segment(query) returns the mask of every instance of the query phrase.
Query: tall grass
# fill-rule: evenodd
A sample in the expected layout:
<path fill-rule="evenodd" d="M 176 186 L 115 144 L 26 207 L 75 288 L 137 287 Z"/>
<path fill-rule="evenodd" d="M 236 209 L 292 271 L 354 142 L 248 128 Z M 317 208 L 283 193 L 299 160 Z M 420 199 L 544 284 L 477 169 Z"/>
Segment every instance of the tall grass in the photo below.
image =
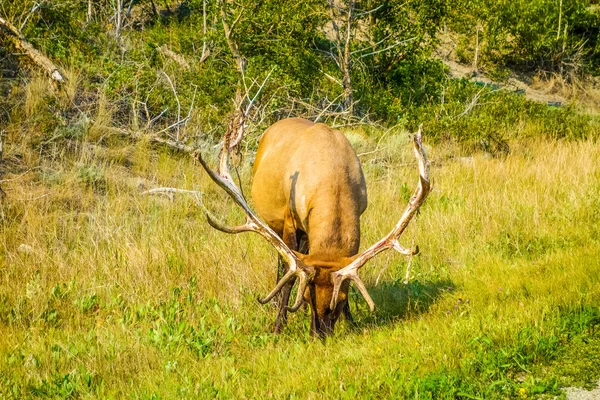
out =
<path fill-rule="evenodd" d="M 56 157 L 40 158 L 37 168 L 2 185 L 9 198 L 0 205 L 0 392 L 5 397 L 179 398 L 184 397 L 258 398 L 293 398 L 410 396 L 415 398 L 471 396 L 514 398 L 555 391 L 560 378 L 536 367 L 550 364 L 574 338 L 598 323 L 600 292 L 600 147 L 593 141 L 567 142 L 544 140 L 514 142 L 505 158 L 490 158 L 482 154 L 460 158 L 455 148 L 439 145 L 429 149 L 435 189 L 402 240 L 408 245 L 414 240 L 422 250 L 414 260 L 410 284 L 403 285 L 405 258 L 391 253 L 381 255 L 361 271 L 379 309 L 371 315 L 359 295 L 352 293 L 351 306 L 357 321 L 355 328 L 341 322 L 335 336 L 324 343 L 307 338 L 309 316 L 301 311 L 291 316 L 288 328 L 279 337 L 269 333 L 276 309 L 258 304 L 254 297 L 265 293 L 275 284 L 275 253 L 256 235 L 227 236 L 208 227 L 193 197 L 147 197 L 141 191 L 159 185 L 201 190 L 208 206 L 231 222 L 242 216 L 190 159 L 141 143 L 124 143 L 111 147 L 94 145 L 85 135 L 101 136 L 100 124 L 70 141 L 68 156 L 60 156 L 63 142 L 49 143 L 45 150 Z M 388 232 L 399 217 L 417 180 L 407 134 L 388 135 L 379 141 L 357 133 L 351 137 L 361 156 L 368 184 L 369 206 L 362 220 L 363 248 Z M 244 162 L 240 170 L 248 194 L 249 164 Z M 18 145 L 8 149 L 7 160 L 17 163 Z"/>

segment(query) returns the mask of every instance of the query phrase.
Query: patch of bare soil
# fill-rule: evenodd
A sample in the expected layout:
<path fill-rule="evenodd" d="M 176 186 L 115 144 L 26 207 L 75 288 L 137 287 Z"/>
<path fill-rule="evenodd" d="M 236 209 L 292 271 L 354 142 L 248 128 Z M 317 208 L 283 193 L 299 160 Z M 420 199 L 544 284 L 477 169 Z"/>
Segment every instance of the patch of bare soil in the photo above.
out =
<path fill-rule="evenodd" d="M 566 396 L 567 400 L 600 400 L 600 380 L 596 389 L 588 390 L 573 387 L 565 388 Z"/>
<path fill-rule="evenodd" d="M 562 106 L 573 104 L 582 112 L 593 114 L 600 114 L 600 78 L 591 76 L 583 77 L 572 75 L 563 77 L 553 73 L 541 74 L 520 74 L 513 71 L 504 82 L 496 82 L 485 75 L 485 66 L 480 65 L 476 70 L 473 65 L 459 64 L 456 50 L 458 39 L 457 35 L 450 32 L 440 34 L 440 43 L 434 54 L 446 65 L 452 78 L 465 78 L 482 85 L 488 85 L 494 89 L 512 91 L 523 95 L 530 100 L 554 106 Z"/>
<path fill-rule="evenodd" d="M 451 78 L 465 78 L 501 89 L 513 91 L 524 94 L 528 100 L 554 105 L 564 105 L 568 103 L 567 99 L 555 93 L 549 93 L 544 90 L 536 89 L 532 87 L 533 82 L 527 82 L 524 77 L 520 77 L 516 75 L 511 76 L 505 83 L 495 82 L 484 75 L 473 70 L 471 66 L 462 65 L 455 61 L 448 59 L 442 60 L 449 69 Z"/>

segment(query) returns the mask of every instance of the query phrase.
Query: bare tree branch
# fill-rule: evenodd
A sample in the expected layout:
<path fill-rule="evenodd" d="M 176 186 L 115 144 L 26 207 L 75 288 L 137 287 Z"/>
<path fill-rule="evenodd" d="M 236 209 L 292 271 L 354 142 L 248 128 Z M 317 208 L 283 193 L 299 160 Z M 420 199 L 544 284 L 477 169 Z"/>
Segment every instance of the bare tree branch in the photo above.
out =
<path fill-rule="evenodd" d="M 259 87 L 252 99 L 249 99 L 249 93 L 246 94 L 246 96 L 249 100 L 249 102 L 244 112 L 244 115 L 247 116 L 254 102 L 257 98 L 261 92 L 270 77 L 272 73 L 275 69 L 275 67 L 273 67 L 266 77 L 263 82 Z"/>
<path fill-rule="evenodd" d="M 45 1 L 44 0 L 39 3 L 35 3 L 34 5 L 28 14 L 25 18 L 21 25 L 19 29 L 19 33 L 21 33 L 27 22 L 31 16 L 36 11 L 43 5 Z"/>
<path fill-rule="evenodd" d="M 186 117 L 181 120 L 181 104 L 177 92 L 173 83 L 169 76 L 163 71 L 161 71 L 166 78 L 172 90 L 176 100 L 178 106 L 177 115 L 177 121 L 166 128 L 158 132 L 157 134 L 167 132 L 172 129 L 176 127 L 176 136 L 175 138 L 176 142 L 180 142 L 181 138 L 180 131 L 180 126 L 185 126 L 190 119 L 191 115 L 194 105 L 197 91 L 197 87 L 195 87 L 193 98 Z M 153 122 L 157 117 L 153 119 L 150 121 Z"/>
<path fill-rule="evenodd" d="M 351 54 L 354 54 L 362 52 L 376 47 L 387 40 L 391 37 L 391 34 L 390 34 L 386 36 L 386 37 L 379 41 L 371 45 L 370 45 L 358 50 L 352 51 Z"/>
<path fill-rule="evenodd" d="M 382 4 L 377 7 L 373 9 L 366 11 L 361 12 L 355 15 L 356 18 L 360 18 L 367 15 L 371 14 L 377 11 L 383 7 L 384 5 Z"/>
<path fill-rule="evenodd" d="M 412 41 L 416 39 L 416 37 L 412 38 L 397 42 L 383 49 L 382 49 L 365 54 L 362 54 L 358 59 L 362 58 L 376 54 L 387 51 L 399 45 Z"/>
<path fill-rule="evenodd" d="M 193 196 L 197 204 L 201 206 L 201 208 L 206 209 L 202 203 L 202 199 L 203 193 L 199 191 L 189 190 L 176 188 L 164 187 L 159 187 L 161 188 L 156 188 L 145 191 L 140 194 L 147 195 L 166 194 L 172 202 L 174 199 L 174 194 L 189 194 Z"/>
<path fill-rule="evenodd" d="M 172 81 L 168 75 L 163 71 L 161 71 L 162 73 L 166 78 L 172 90 L 177 103 L 178 108 L 177 113 L 177 123 L 172 126 L 177 128 L 176 142 L 177 141 L 178 143 L 180 139 L 181 111 L 181 104 L 175 88 Z"/>

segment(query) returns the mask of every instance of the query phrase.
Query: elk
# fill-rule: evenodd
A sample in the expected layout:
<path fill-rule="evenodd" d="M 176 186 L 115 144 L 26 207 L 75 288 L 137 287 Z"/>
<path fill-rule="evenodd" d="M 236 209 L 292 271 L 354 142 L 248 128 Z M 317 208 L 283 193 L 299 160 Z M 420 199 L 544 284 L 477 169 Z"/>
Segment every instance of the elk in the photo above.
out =
<path fill-rule="evenodd" d="M 422 126 L 414 136 L 413 144 L 420 175 L 417 187 L 400 219 L 390 233 L 358 255 L 360 240 L 360 217 L 367 207 L 367 192 L 360 161 L 344 135 L 326 125 L 299 118 L 291 118 L 278 121 L 265 131 L 260 140 L 253 168 L 252 198 L 257 212 L 252 211 L 239 188 L 234 182 L 229 171 L 230 152 L 240 141 L 243 135 L 244 115 L 232 121 L 224 137 L 216 171 L 210 168 L 198 151 L 196 157 L 214 182 L 223 189 L 246 214 L 246 223 L 236 227 L 227 226 L 217 221 L 207 210 L 207 220 L 211 226 L 221 231 L 233 234 L 250 231 L 260 234 L 276 249 L 285 268 L 272 291 L 260 302 L 265 305 L 279 294 L 279 311 L 273 327 L 273 332 L 279 332 L 286 320 L 287 311 L 296 312 L 305 301 L 311 308 L 311 334 L 323 337 L 333 332 L 335 324 L 341 314 L 351 318 L 348 302 L 349 283 L 353 281 L 373 312 L 375 305 L 358 274 L 359 269 L 379 252 L 392 248 L 404 255 L 410 256 L 418 253 L 418 246 L 413 249 L 406 249 L 397 241 L 430 192 L 429 167 L 422 145 Z M 294 305 L 288 306 L 291 290 L 298 280 L 298 289 Z"/>

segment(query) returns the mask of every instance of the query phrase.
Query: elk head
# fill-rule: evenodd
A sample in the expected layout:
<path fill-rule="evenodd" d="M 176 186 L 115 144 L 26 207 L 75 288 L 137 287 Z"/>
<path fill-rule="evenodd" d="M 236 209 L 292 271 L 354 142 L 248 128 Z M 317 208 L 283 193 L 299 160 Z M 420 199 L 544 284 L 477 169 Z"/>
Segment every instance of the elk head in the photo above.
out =
<path fill-rule="evenodd" d="M 234 227 L 226 226 L 219 222 L 207 211 L 207 219 L 211 226 L 224 232 L 234 234 L 250 231 L 260 234 L 275 248 L 288 268 L 272 291 L 264 298 L 259 300 L 263 305 L 269 302 L 282 291 L 284 299 L 280 312 L 297 311 L 304 302 L 309 304 L 312 310 L 311 333 L 323 336 L 332 332 L 338 317 L 343 313 L 350 313 L 347 305 L 349 284 L 353 281 L 373 312 L 375 305 L 358 274 L 359 269 L 378 253 L 388 249 L 394 249 L 402 254 L 410 256 L 418 253 L 418 247 L 413 250 L 402 247 L 398 240 L 430 192 L 429 169 L 425 153 L 422 146 L 422 126 L 413 137 L 413 151 L 418 162 L 419 182 L 404 212 L 395 226 L 386 236 L 357 256 L 358 242 L 354 243 L 354 249 L 348 254 L 328 258 L 324 258 L 318 254 L 302 254 L 288 244 L 296 241 L 283 238 L 286 234 L 277 233 L 251 209 L 230 175 L 228 163 L 230 151 L 239 143 L 243 134 L 244 118 L 240 117 L 236 117 L 228 128 L 219 157 L 217 171 L 210 168 L 197 151 L 196 156 L 213 181 L 223 189 L 246 214 L 247 220 L 245 224 Z M 297 280 L 298 288 L 296 299 L 291 307 L 287 307 L 290 290 Z M 357 219 L 363 211 L 358 211 Z"/>

